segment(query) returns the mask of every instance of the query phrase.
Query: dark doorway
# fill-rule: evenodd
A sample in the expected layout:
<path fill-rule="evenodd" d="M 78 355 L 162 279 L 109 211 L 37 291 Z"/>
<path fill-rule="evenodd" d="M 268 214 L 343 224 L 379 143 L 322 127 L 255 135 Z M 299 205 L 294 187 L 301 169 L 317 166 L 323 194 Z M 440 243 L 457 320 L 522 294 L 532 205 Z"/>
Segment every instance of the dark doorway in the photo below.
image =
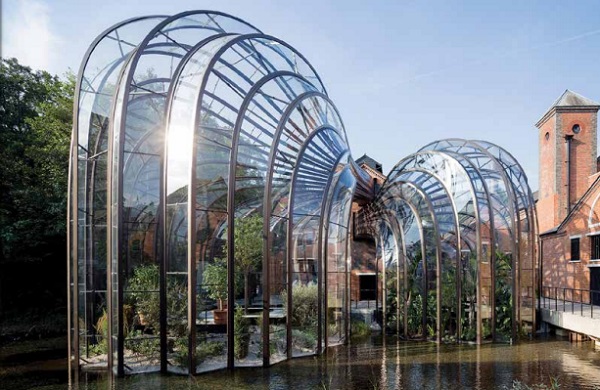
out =
<path fill-rule="evenodd" d="M 376 289 L 377 283 L 375 274 L 369 274 L 367 275 L 359 275 L 360 295 L 360 300 L 376 300 Z"/>
<path fill-rule="evenodd" d="M 600 267 L 590 267 L 590 289 L 597 292 L 590 294 L 592 295 L 591 300 L 593 305 L 600 305 Z"/>

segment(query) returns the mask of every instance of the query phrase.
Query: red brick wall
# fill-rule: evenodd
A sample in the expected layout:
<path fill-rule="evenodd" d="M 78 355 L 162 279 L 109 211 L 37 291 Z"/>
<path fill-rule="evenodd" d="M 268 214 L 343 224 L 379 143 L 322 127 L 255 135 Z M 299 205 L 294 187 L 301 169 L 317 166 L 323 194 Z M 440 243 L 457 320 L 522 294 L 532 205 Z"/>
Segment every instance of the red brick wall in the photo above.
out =
<path fill-rule="evenodd" d="M 541 125 L 539 131 L 539 184 L 539 200 L 537 206 L 539 211 L 544 211 L 538 213 L 539 232 L 544 232 L 554 227 L 559 223 L 556 208 L 556 175 L 555 171 L 557 155 L 556 150 L 557 143 L 556 141 L 557 135 L 555 130 L 556 116 L 551 116 L 548 120 Z M 546 133 L 548 133 L 548 139 L 546 139 Z"/>
<path fill-rule="evenodd" d="M 588 112 L 560 112 L 563 137 L 567 135 L 572 135 L 570 167 L 571 167 L 570 178 L 570 190 L 571 204 L 575 204 L 588 189 L 588 177 L 596 173 L 596 147 L 595 143 L 596 135 L 595 122 L 596 114 Z M 572 129 L 574 124 L 579 124 L 581 129 L 580 134 L 573 134 Z M 563 176 L 566 181 L 566 164 L 563 165 Z"/>
<path fill-rule="evenodd" d="M 596 185 L 584 200 L 573 212 L 572 216 L 558 233 L 541 237 L 542 249 L 542 281 L 544 287 L 565 287 L 586 289 L 590 287 L 590 277 L 588 265 L 596 263 L 591 261 L 590 234 L 600 233 L 600 226 L 593 226 L 600 222 L 597 216 L 600 215 L 600 202 L 593 204 L 595 200 L 600 194 L 600 186 Z M 580 237 L 580 262 L 572 261 L 570 249 L 570 241 L 573 236 Z M 592 224 L 590 227 L 589 220 L 590 214 L 592 214 Z"/>
<path fill-rule="evenodd" d="M 567 196 L 566 135 L 573 135 L 571 146 L 569 192 L 571 205 L 575 204 L 587 190 L 589 186 L 589 177 L 596 173 L 596 139 L 597 113 L 593 111 L 571 111 L 562 108 L 548 117 L 545 122 L 539 124 L 539 158 L 540 180 L 538 208 L 539 230 L 543 232 L 557 226 L 568 214 Z M 581 129 L 580 134 L 573 134 L 572 129 L 574 124 L 579 124 Z"/>
<path fill-rule="evenodd" d="M 597 112 L 583 111 L 574 109 L 560 108 L 550 116 L 539 127 L 539 143 L 540 184 L 537 208 L 540 233 L 560 225 L 569 213 L 567 202 L 567 187 L 569 192 L 571 205 L 575 205 L 588 190 L 597 177 L 596 155 L 597 151 L 596 138 Z M 555 234 L 540 237 L 542 248 L 541 254 L 542 282 L 544 287 L 565 287 L 589 289 L 590 239 L 589 235 L 600 231 L 600 227 L 590 226 L 588 221 L 593 202 L 600 193 L 600 186 L 597 185 L 574 210 L 564 226 Z M 565 135 L 572 135 L 570 163 L 570 179 L 567 186 L 566 145 Z M 571 241 L 572 237 L 580 237 L 580 259 L 571 259 Z M 581 130 L 579 134 L 573 134 L 572 129 L 574 124 L 579 124 Z M 592 224 L 600 222 L 595 219 Z M 546 133 L 550 134 L 546 141 Z"/>

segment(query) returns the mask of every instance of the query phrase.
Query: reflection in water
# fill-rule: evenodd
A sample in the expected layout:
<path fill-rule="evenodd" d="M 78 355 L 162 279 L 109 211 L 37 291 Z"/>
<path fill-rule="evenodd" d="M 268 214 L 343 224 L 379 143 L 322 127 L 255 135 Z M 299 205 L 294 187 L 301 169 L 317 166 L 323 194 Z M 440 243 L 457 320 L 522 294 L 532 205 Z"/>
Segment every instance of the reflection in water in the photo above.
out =
<path fill-rule="evenodd" d="M 104 373 L 83 375 L 72 387 L 79 390 L 110 389 L 234 389 L 364 389 L 369 388 L 394 389 L 490 389 L 510 387 L 514 379 L 530 385 L 542 383 L 549 384 L 551 377 L 558 377 L 562 388 L 593 389 L 600 381 L 600 353 L 594 351 L 590 343 L 571 344 L 567 341 L 558 339 L 546 339 L 514 345 L 490 344 L 478 346 L 472 345 L 438 345 L 428 342 L 402 342 L 393 337 L 374 337 L 371 341 L 330 349 L 325 356 L 302 358 L 284 362 L 267 369 L 244 369 L 233 372 L 222 371 L 193 377 L 179 376 L 163 376 L 156 374 L 138 375 L 115 379 L 111 378 Z M 66 384 L 48 385 L 48 378 L 31 376 L 28 383 L 19 384 L 18 388 L 64 389 Z M 56 371 L 57 376 L 64 377 L 64 372 Z"/>

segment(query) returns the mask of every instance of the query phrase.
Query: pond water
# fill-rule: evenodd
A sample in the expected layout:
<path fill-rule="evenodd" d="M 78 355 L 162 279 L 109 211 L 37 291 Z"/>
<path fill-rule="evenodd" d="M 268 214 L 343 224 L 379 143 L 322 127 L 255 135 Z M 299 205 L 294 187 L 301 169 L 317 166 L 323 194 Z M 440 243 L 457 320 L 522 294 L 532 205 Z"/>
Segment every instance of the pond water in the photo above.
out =
<path fill-rule="evenodd" d="M 514 345 L 489 344 L 480 346 L 470 345 L 438 345 L 427 342 L 404 342 L 392 337 L 375 337 L 359 343 L 330 349 L 326 356 L 297 359 L 275 365 L 268 369 L 240 369 L 234 372 L 221 371 L 192 377 L 151 374 L 138 375 L 115 379 L 103 374 L 85 374 L 71 388 L 84 390 L 101 389 L 267 389 L 444 389 L 494 389 L 511 388 L 514 380 L 530 385 L 541 384 L 549 385 L 552 378 L 558 378 L 562 389 L 600 389 L 600 352 L 594 351 L 590 342 L 572 343 L 560 338 L 546 338 Z M 26 364 L 18 361 L 19 355 L 8 356 L 5 350 L 0 361 L 0 389 L 63 389 L 69 387 L 65 370 L 66 361 L 48 352 L 44 352 L 43 362 Z"/>

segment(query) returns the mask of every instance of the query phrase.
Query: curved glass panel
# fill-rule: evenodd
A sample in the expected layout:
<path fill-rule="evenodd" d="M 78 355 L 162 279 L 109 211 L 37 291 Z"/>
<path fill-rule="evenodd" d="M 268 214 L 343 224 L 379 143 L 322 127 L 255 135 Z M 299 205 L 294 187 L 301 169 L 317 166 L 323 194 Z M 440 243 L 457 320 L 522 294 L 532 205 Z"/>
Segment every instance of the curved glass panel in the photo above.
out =
<path fill-rule="evenodd" d="M 246 97 L 238 122 L 239 134 L 237 153 L 235 189 L 235 216 L 240 216 L 252 209 L 252 218 L 263 219 L 255 224 L 255 228 L 263 228 L 253 233 L 265 235 L 266 244 L 261 248 L 263 256 L 255 261 L 247 262 L 241 271 L 244 280 L 238 291 L 243 294 L 244 315 L 252 322 L 257 321 L 250 328 L 250 342 L 258 346 L 243 363 L 260 366 L 266 359 L 275 362 L 285 359 L 287 351 L 287 338 L 283 305 L 287 288 L 287 225 L 288 218 L 287 197 L 282 198 L 289 190 L 291 165 L 289 159 L 284 161 L 288 175 L 274 174 L 278 166 L 273 166 L 274 156 L 291 155 L 302 147 L 296 142 L 281 142 L 282 130 L 286 121 L 284 111 L 302 94 L 316 89 L 300 76 L 284 70 L 265 75 L 253 88 L 256 92 Z M 238 221 L 245 228 L 246 224 L 240 217 Z M 295 134 L 295 141 L 301 137 Z"/>
<path fill-rule="evenodd" d="M 347 240 L 349 229 L 349 217 L 356 180 L 351 171 L 348 160 L 349 156 L 345 156 L 334 169 L 334 174 L 330 193 L 327 197 L 328 201 L 328 216 L 326 252 L 324 265 L 326 278 L 325 285 L 325 299 L 327 310 L 325 314 L 325 346 L 340 344 L 346 340 L 348 311 L 349 302 L 347 281 L 348 267 Z"/>
<path fill-rule="evenodd" d="M 106 249 L 107 161 L 108 131 L 108 122 L 113 106 L 114 92 L 118 76 L 125 61 L 150 29 L 164 18 L 156 16 L 133 19 L 119 24 L 101 34 L 90 47 L 82 64 L 78 78 L 78 89 L 75 103 L 77 107 L 74 131 L 74 136 L 77 143 L 72 166 L 78 188 L 76 197 L 72 196 L 69 201 L 78 203 L 69 207 L 77 211 L 77 230 L 71 222 L 71 231 L 76 232 L 77 236 L 72 242 L 77 245 L 77 268 L 71 271 L 74 276 L 77 271 L 77 286 L 72 293 L 77 302 L 76 323 L 72 324 L 72 329 L 78 328 L 79 348 L 78 355 L 91 365 L 100 365 L 108 363 L 109 330 L 107 326 L 98 326 L 106 323 L 106 313 L 108 307 Z"/>
<path fill-rule="evenodd" d="M 295 239 L 291 262 L 291 286 L 286 307 L 289 324 L 288 347 L 294 357 L 319 352 L 324 343 L 324 311 L 327 307 L 325 288 L 326 288 L 325 266 L 321 260 L 326 258 L 328 242 L 327 235 L 324 231 L 327 195 L 331 189 L 332 173 L 347 149 L 338 132 L 330 128 L 322 127 L 316 130 L 308 137 L 299 153 L 299 158 L 293 173 L 290 196 L 290 219 L 288 223 L 288 230 Z M 307 257 L 307 250 L 313 253 L 313 256 Z M 305 257 L 298 257 L 299 252 Z M 308 311 L 307 315 L 301 314 Z"/>

